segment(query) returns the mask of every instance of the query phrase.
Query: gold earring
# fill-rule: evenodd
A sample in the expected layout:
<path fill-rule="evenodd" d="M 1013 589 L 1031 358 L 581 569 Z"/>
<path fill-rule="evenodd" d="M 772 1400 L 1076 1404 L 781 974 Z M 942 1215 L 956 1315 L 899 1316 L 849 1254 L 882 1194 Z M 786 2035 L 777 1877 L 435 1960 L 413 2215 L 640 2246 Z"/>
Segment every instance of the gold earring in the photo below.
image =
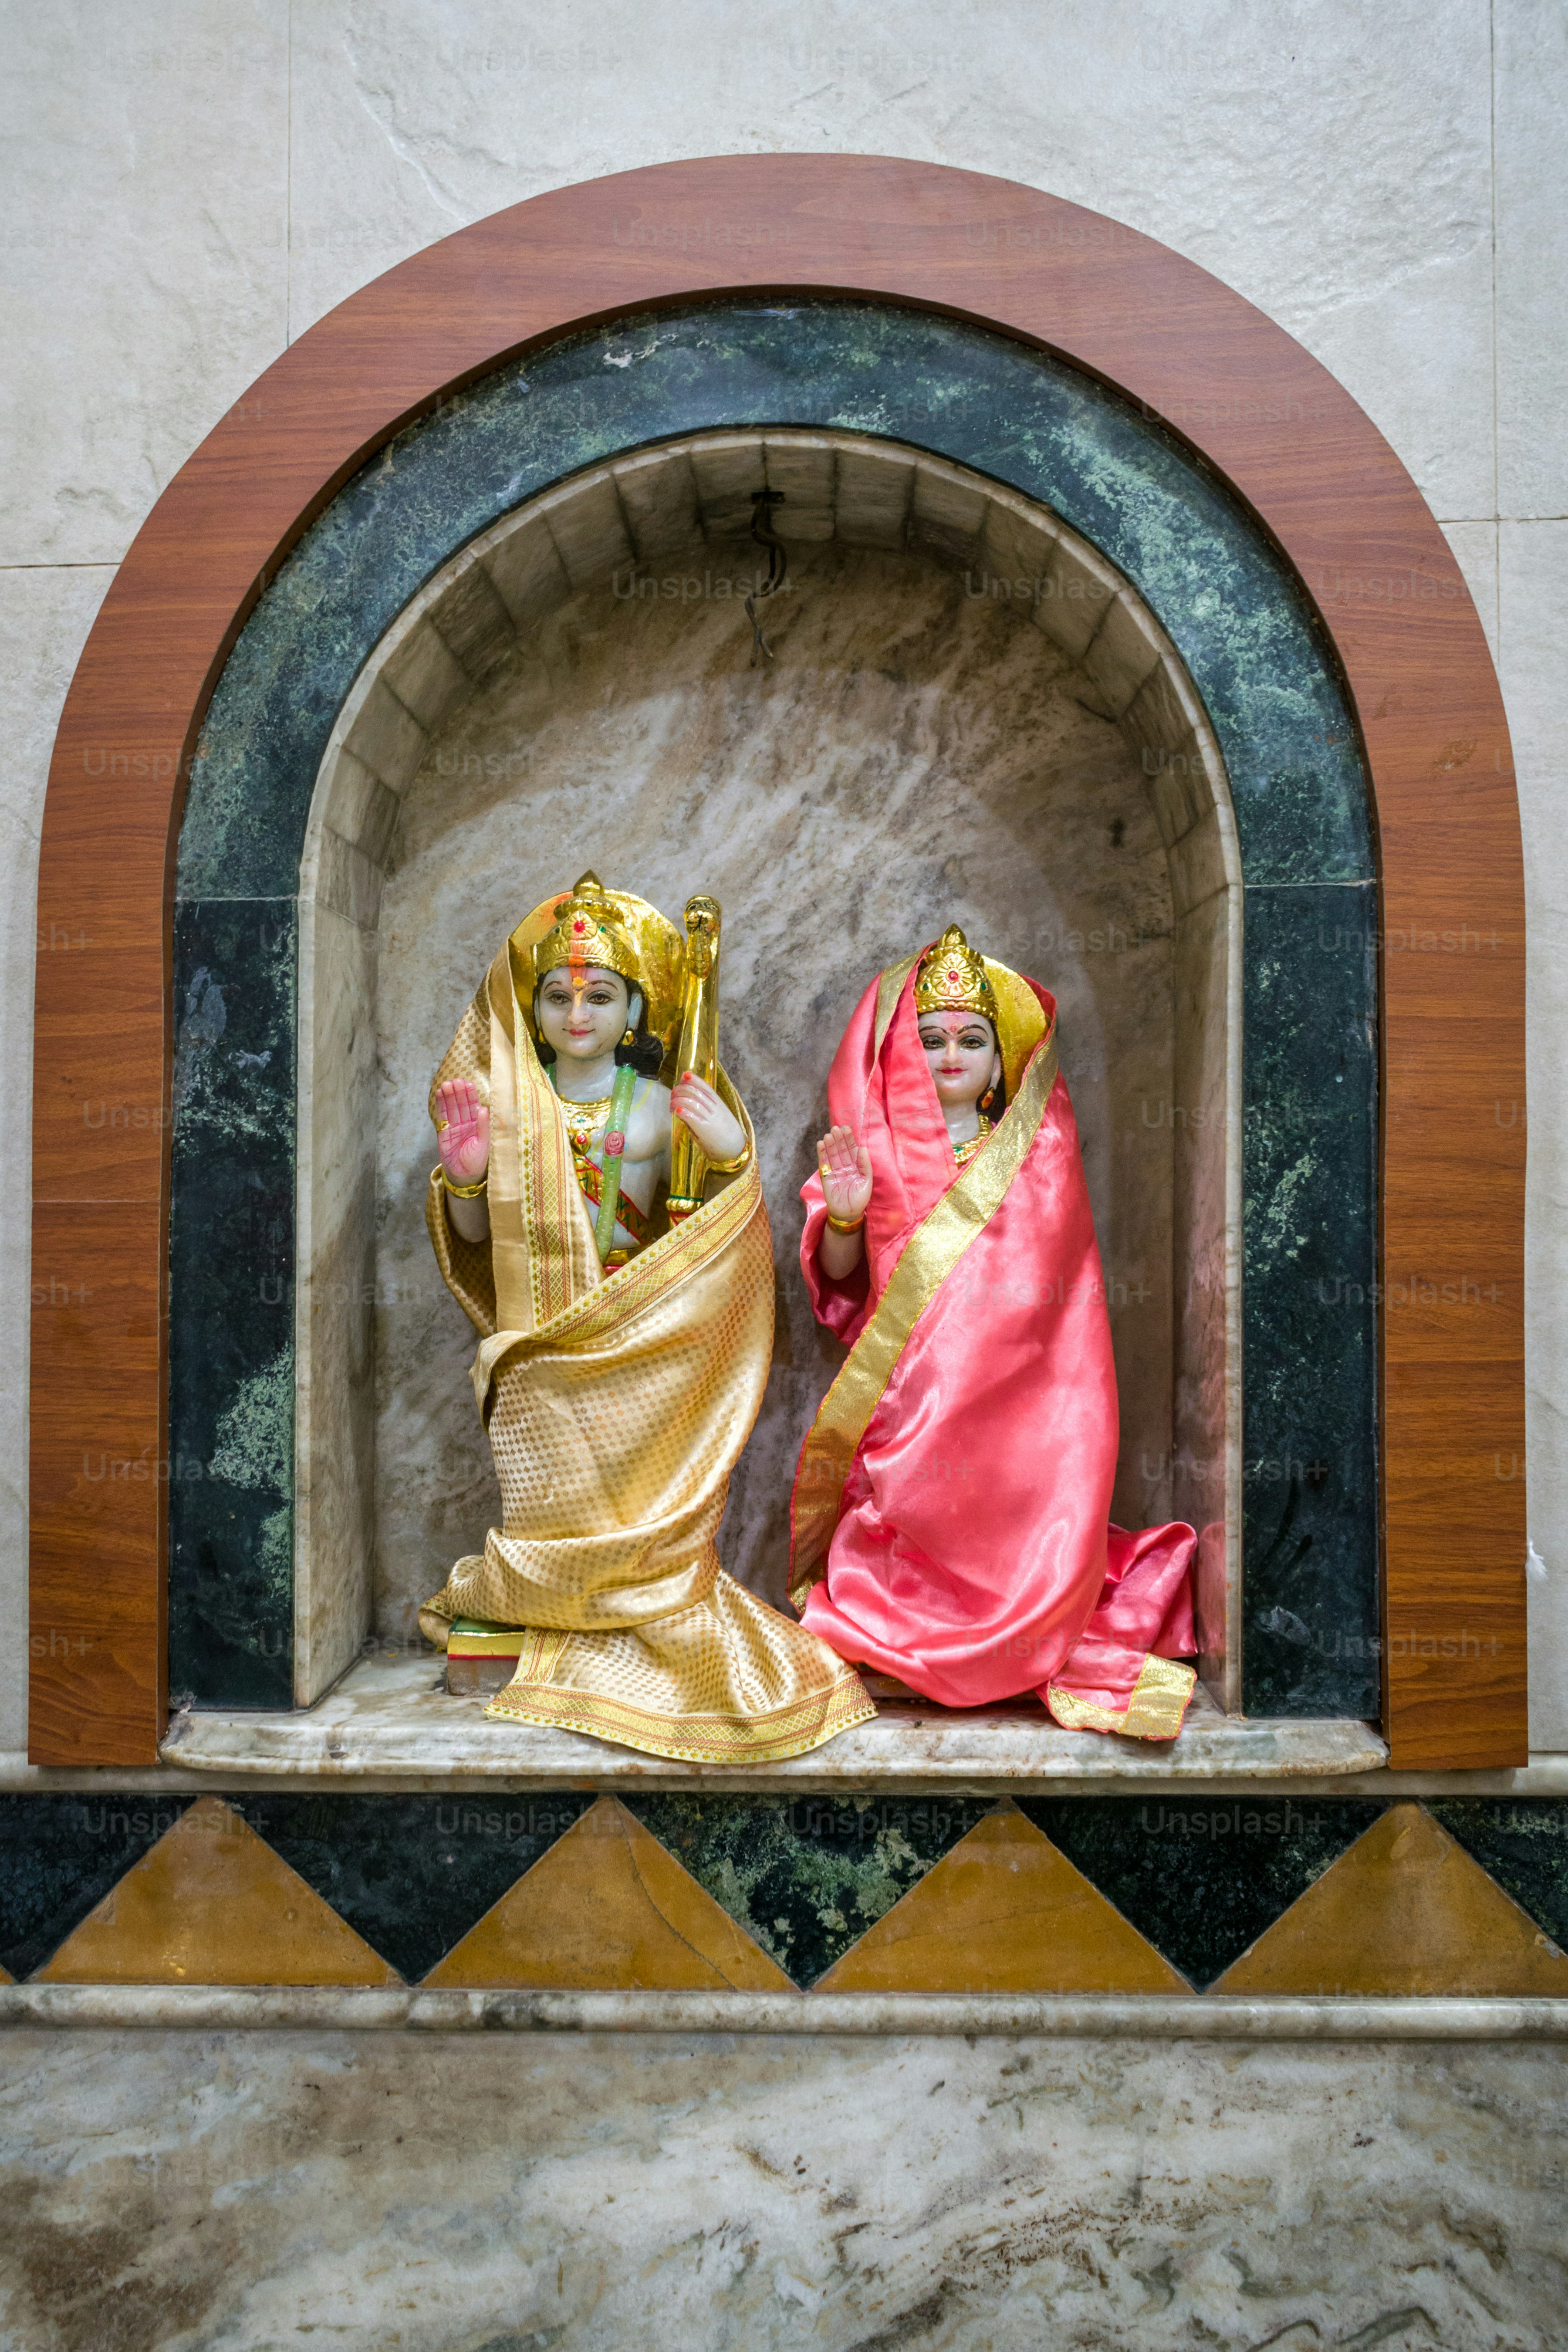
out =
<path fill-rule="evenodd" d="M 628 1024 L 620 1042 L 623 1046 L 628 1047 L 636 1043 L 636 1030 Z"/>

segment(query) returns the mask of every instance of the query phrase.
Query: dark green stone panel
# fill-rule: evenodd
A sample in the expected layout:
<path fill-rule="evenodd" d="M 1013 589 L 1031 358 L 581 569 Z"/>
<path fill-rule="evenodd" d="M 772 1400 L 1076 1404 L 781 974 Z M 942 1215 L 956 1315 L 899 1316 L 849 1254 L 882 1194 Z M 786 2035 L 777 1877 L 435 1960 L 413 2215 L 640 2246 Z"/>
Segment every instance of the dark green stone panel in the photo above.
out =
<path fill-rule="evenodd" d="M 1380 1709 L 1378 1672 L 1375 1237 L 1377 1073 L 1375 1043 L 1374 888 L 1369 886 L 1248 889 L 1244 1017 L 1244 1705 L 1250 1715 L 1375 1717 Z"/>
<path fill-rule="evenodd" d="M 411 1983 L 419 1981 L 579 1818 L 595 1799 L 587 1793 L 563 1791 L 475 1796 L 248 1795 L 225 1798 L 325 1902 Z"/>
<path fill-rule="evenodd" d="M 1207 1988 L 1365 1831 L 1384 1809 L 1375 1801 L 1298 1799 L 1281 1790 L 1221 1798 L 1194 1788 L 1194 1793 L 1135 1799 L 1024 1799 L 1019 1808 L 1199 1991 Z"/>
<path fill-rule="evenodd" d="M 195 1801 L 190 1795 L 95 1791 L 89 1794 L 0 1794 L 0 1967 L 17 1980 L 44 1965 L 62 1942 Z"/>
<path fill-rule="evenodd" d="M 989 1811 L 991 1801 L 959 1797 L 894 1799 L 878 1796 L 775 1798 L 639 1796 L 621 1800 L 721 1906 L 804 1990 L 816 1981 Z"/>
<path fill-rule="evenodd" d="M 294 1360 L 293 1347 L 296 910 L 292 901 L 221 900 L 176 908 L 170 1363 L 170 1669 L 172 1692 L 211 1705 L 288 1706 L 292 1694 Z"/>
<path fill-rule="evenodd" d="M 193 1030 L 195 1088 L 174 1161 L 173 1682 L 207 1704 L 278 1704 L 288 1698 L 291 1466 L 282 1418 L 292 1275 L 291 1196 L 276 1146 L 292 1118 L 292 997 L 285 1030 L 258 1017 L 269 990 L 279 1013 L 293 982 L 226 936 L 219 994 L 272 1054 L 270 1080 L 202 1034 L 205 1000 L 184 1004 L 198 971 L 223 961 L 201 927 L 224 925 L 213 902 L 250 902 L 260 920 L 294 892 L 310 792 L 329 733 L 354 677 L 394 616 L 457 548 L 531 495 L 584 466 L 664 437 L 733 424 L 840 426 L 926 446 L 1050 503 L 1136 581 L 1186 658 L 1229 763 L 1247 882 L 1248 1173 L 1247 1298 L 1248 1705 L 1253 1711 L 1373 1713 L 1375 1698 L 1371 1313 L 1307 1297 L 1301 1249 L 1330 1282 L 1370 1260 L 1373 1216 L 1370 1112 L 1355 1108 L 1344 1040 L 1358 1022 L 1370 1039 L 1374 1003 L 1371 958 L 1316 955 L 1328 987 L 1316 1058 L 1310 1004 L 1291 999 L 1285 886 L 1363 881 L 1373 874 L 1364 779 L 1328 645 L 1299 585 L 1255 524 L 1164 425 L 1049 357 L 981 330 L 882 305 L 721 303 L 621 324 L 565 341 L 489 378 L 402 435 L 346 486 L 279 572 L 229 658 L 206 718 L 187 800 L 179 861 L 182 1017 Z M 245 1072 L 279 1095 L 267 1132 L 246 1129 Z"/>
<path fill-rule="evenodd" d="M 1427 1800 L 1423 1801 L 1440 1823 L 1561 1948 L 1568 1949 L 1568 1802 L 1559 1800 Z"/>
<path fill-rule="evenodd" d="M 724 305 L 626 323 L 563 342 L 490 377 L 402 435 L 348 484 L 281 567 L 225 667 L 197 750 L 182 836 L 178 888 L 184 896 L 275 896 L 293 891 L 310 791 L 331 725 L 358 669 L 397 612 L 452 551 L 531 495 L 576 470 L 639 445 L 710 427 L 768 424 L 848 429 L 912 443 L 966 464 L 1052 506 L 1130 573 L 1170 631 L 1192 670 L 1228 761 L 1247 879 L 1366 878 L 1373 874 L 1363 771 L 1325 638 L 1293 576 L 1232 498 L 1163 424 L 1059 362 L 979 329 L 884 306 L 821 302 L 789 307 Z"/>

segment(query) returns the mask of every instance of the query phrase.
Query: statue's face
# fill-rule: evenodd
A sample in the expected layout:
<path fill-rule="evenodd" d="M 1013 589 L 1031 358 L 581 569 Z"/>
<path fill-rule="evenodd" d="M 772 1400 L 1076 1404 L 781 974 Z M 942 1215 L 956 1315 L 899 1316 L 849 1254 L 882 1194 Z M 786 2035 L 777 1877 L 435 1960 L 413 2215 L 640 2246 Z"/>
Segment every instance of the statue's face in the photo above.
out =
<path fill-rule="evenodd" d="M 919 1033 L 940 1102 L 945 1109 L 973 1107 L 1001 1077 L 1001 1063 L 991 1022 L 980 1015 L 954 1011 L 931 1013 L 919 1016 Z"/>
<path fill-rule="evenodd" d="M 589 966 L 574 977 L 569 966 L 558 967 L 548 974 L 538 991 L 537 1017 L 541 1033 L 560 1056 L 570 1061 L 590 1062 L 610 1055 L 627 1027 L 630 997 L 626 983 L 619 974 Z"/>

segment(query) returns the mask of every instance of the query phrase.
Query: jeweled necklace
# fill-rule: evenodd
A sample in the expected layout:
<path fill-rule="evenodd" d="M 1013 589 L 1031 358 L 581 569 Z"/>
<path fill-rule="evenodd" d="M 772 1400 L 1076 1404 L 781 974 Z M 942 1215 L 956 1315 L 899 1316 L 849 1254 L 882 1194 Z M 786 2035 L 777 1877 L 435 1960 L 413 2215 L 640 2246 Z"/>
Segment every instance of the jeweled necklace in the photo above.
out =
<path fill-rule="evenodd" d="M 968 1163 L 993 1131 L 993 1123 L 985 1114 L 980 1112 L 977 1134 L 964 1143 L 955 1143 L 952 1147 L 956 1162 L 961 1168 Z"/>
<path fill-rule="evenodd" d="M 601 1263 L 606 1259 L 614 1244 L 626 1125 L 637 1076 L 632 1066 L 618 1066 L 611 1095 L 588 1103 L 570 1104 L 560 1094 L 553 1064 L 550 1071 L 551 1083 L 567 1115 L 569 1136 L 575 1158 L 587 1159 L 598 1118 L 608 1113 L 609 1127 L 605 1138 L 601 1197 L 595 1222 L 595 1244 Z M 584 1126 L 583 1114 L 594 1114 Z M 581 1115 L 574 1124 L 572 1112 Z"/>

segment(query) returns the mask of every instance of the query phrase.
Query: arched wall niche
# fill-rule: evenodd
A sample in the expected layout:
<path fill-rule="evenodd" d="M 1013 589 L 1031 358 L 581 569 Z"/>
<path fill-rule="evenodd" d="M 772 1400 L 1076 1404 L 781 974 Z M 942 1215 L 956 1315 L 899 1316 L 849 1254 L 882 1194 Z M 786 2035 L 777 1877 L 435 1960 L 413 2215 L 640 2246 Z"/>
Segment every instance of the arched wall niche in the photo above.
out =
<path fill-rule="evenodd" d="M 498 372 L 401 436 L 338 494 L 268 590 L 218 680 L 199 744 L 179 845 L 175 931 L 176 1060 L 171 1233 L 171 1439 L 204 1475 L 171 1482 L 172 1680 L 195 1705 L 286 1705 L 318 1695 L 363 1634 L 378 1524 L 384 1594 L 406 1611 L 417 1554 L 438 1575 L 429 1528 L 386 1508 L 402 1462 L 378 1463 L 368 1410 L 377 1327 L 390 1343 L 422 1296 L 433 1329 L 458 1328 L 421 1256 L 397 1275 L 408 1306 L 374 1302 L 384 1257 L 353 1260 L 340 1195 L 365 1198 L 372 1127 L 349 1119 L 298 1202 L 296 1073 L 314 1094 L 322 1076 L 373 1050 L 357 944 L 406 783 L 461 684 L 484 695 L 521 639 L 573 672 L 543 614 L 709 530 L 723 544 L 764 476 L 784 489 L 800 549 L 942 561 L 961 607 L 976 569 L 1025 593 L 1007 632 L 1078 666 L 1077 709 L 1139 764 L 1138 824 L 1163 809 L 1163 928 L 1223 903 L 1208 885 L 1226 836 L 1214 778 L 1226 776 L 1245 917 L 1224 984 L 1243 1001 L 1182 1026 L 1243 1056 L 1228 1101 L 1206 1083 L 1164 1083 L 1092 1099 L 1092 987 L 1071 1007 L 1090 1158 L 1113 1257 L 1127 1234 L 1110 1179 L 1138 1157 L 1106 1136 L 1151 1115 L 1181 1135 L 1184 1182 L 1235 1108 L 1242 1199 L 1181 1217 L 1183 1240 L 1240 1234 L 1240 1364 L 1229 1411 L 1173 1351 L 1174 1334 L 1228 1295 L 1214 1257 L 1136 1277 L 1163 1305 L 1152 1373 L 1133 1342 L 1147 1299 L 1118 1312 L 1135 1442 L 1122 1455 L 1121 1507 L 1133 1517 L 1184 1502 L 1205 1528 L 1209 1683 L 1251 1715 L 1367 1716 L 1376 1711 L 1375 1120 L 1374 888 L 1364 774 L 1333 662 L 1298 584 L 1256 523 L 1159 424 L 1055 361 L 973 328 L 880 304 L 727 304 L 611 324 Z M 765 1588 L 780 1572 L 783 1462 L 748 1454 L 727 1532 Z M 490 846 L 522 897 L 558 886 L 567 864 L 620 864 L 614 835 L 586 849 L 575 820 L 556 824 L 543 870 Z M 948 887 L 910 905 L 843 984 L 840 1018 L 867 976 L 952 906 Z M 489 1515 L 468 1431 L 446 1549 L 468 1549 Z M 514 902 L 508 893 L 443 989 L 446 1035 Z M 341 1237 L 331 1274 L 312 1275 L 307 1350 L 300 1349 L 298 1213 L 318 1249 Z M 1055 983 L 1062 961 L 1020 915 L 996 948 Z M 316 934 L 308 1052 L 297 1054 L 300 922 Z M 983 929 L 1016 878 L 999 862 L 964 913 Z M 308 841 L 321 762 L 340 744 L 318 840 Z M 773 1192 L 781 1260 L 796 1212 L 785 1185 Z M 322 920 L 353 971 L 323 982 Z M 675 900 L 701 877 L 678 860 L 658 894 Z M 860 616 L 852 634 L 875 659 L 877 625 Z M 298 1400 L 309 1475 L 296 1493 Z M 829 1019 L 816 1052 L 823 1071 L 838 1029 Z M 831 613 L 831 588 L 793 608 Z M 1157 1427 L 1142 1401 L 1170 1395 Z"/>
<path fill-rule="evenodd" d="M 505 516 L 436 572 L 374 648 L 342 707 L 320 769 L 300 867 L 294 1696 L 308 1706 L 350 1664 L 368 1633 L 402 1640 L 448 1557 L 479 1545 L 498 1502 L 464 1374 L 468 1330 L 433 1277 L 423 1224 L 428 1076 L 479 972 L 521 910 L 587 864 L 677 909 L 691 887 L 717 888 L 727 906 L 726 1054 L 753 1110 L 774 1226 L 781 1332 L 766 1402 L 735 1484 L 722 1539 L 730 1570 L 782 1605 L 792 1460 L 838 1354 L 816 1339 L 793 1259 L 798 1205 L 833 1043 L 872 972 L 951 919 L 1055 989 L 1103 1252 L 1123 1410 L 1116 1517 L 1133 1525 L 1178 1515 L 1200 1527 L 1205 1675 L 1221 1706 L 1240 1706 L 1240 860 L 1224 760 L 1184 662 L 1132 584 L 1060 517 L 962 467 L 864 436 L 779 431 L 708 432 L 591 468 Z M 767 616 L 775 662 L 755 664 L 740 594 L 754 574 L 751 492 L 779 488 L 793 593 Z"/>
<path fill-rule="evenodd" d="M 291 1688 L 291 1355 L 294 1200 L 296 896 L 307 803 L 335 717 L 370 649 L 452 551 L 541 488 L 635 445 L 721 425 L 792 425 L 879 435 L 933 450 L 1050 506 L 1127 572 L 1174 641 L 1210 716 L 1230 774 L 1247 896 L 1243 1096 L 1247 1667 L 1249 1707 L 1375 1712 L 1399 1769 L 1503 1768 L 1526 1756 L 1523 1485 L 1494 1475 L 1522 1448 L 1523 1121 L 1499 1122 L 1497 1099 L 1523 1100 L 1523 903 L 1516 787 L 1500 697 L 1479 620 L 1440 530 L 1400 462 L 1342 387 L 1270 320 L 1179 254 L 1035 188 L 889 157 L 761 154 L 665 164 L 550 193 L 470 225 L 366 286 L 281 354 L 169 484 L 118 572 L 68 691 L 51 763 L 39 867 L 39 932 L 92 930 L 79 954 L 39 958 L 35 1017 L 32 1348 L 29 1757 L 52 1766 L 147 1765 L 165 1740 L 168 1662 L 221 1701 L 276 1705 Z M 1327 1264 L 1311 1250 L 1375 1150 L 1381 1231 L 1375 1258 Z M 1464 928 L 1492 947 L 1465 971 L 1462 1022 L 1441 957 L 1396 950 Z M 1295 1448 L 1333 1399 L 1348 1399 L 1364 1437 L 1349 1452 Z M 776 230 L 764 249 L 718 248 L 707 224 L 766 216 Z M 1372 1062 L 1370 1005 L 1379 1013 L 1384 1108 L 1345 1118 Z M 856 320 L 852 352 L 825 363 L 827 314 Z M 1367 1608 L 1382 1536 L 1383 1625 Z M 207 1527 L 184 1507 L 211 1472 Z M 1383 1283 L 1379 1325 L 1354 1296 Z M 689 304 L 721 331 L 693 337 Z"/>

